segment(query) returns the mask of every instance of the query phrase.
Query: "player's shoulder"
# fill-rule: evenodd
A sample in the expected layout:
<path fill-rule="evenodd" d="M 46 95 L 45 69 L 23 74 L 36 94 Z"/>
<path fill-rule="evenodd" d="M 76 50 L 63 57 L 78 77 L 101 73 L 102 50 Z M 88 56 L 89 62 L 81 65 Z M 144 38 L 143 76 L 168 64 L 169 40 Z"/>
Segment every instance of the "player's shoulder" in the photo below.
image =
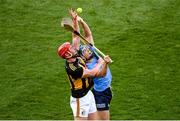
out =
<path fill-rule="evenodd" d="M 66 69 L 67 74 L 72 76 L 72 78 L 77 79 L 77 78 L 81 78 L 81 77 L 83 73 L 83 68 L 80 66 L 78 61 L 71 63 L 69 63 L 67 62 L 65 67 Z"/>
<path fill-rule="evenodd" d="M 75 62 L 71 63 L 66 62 L 66 69 L 70 71 L 76 71 L 78 69 L 83 67 L 83 65 L 84 61 L 82 59 L 78 58 L 77 59 Z"/>
<path fill-rule="evenodd" d="M 65 68 L 67 69 L 65 70 L 71 71 L 75 71 L 78 67 L 76 63 L 75 62 L 71 63 L 66 62 Z"/>

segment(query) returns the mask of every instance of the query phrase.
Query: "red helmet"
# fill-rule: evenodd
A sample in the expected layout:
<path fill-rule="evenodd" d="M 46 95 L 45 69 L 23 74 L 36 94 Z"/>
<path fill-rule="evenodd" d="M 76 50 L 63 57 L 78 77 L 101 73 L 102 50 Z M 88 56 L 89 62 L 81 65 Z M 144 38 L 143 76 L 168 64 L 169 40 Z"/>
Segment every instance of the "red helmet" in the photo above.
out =
<path fill-rule="evenodd" d="M 58 48 L 58 55 L 63 58 L 65 59 L 67 57 L 65 56 L 66 52 L 68 52 L 71 46 L 72 45 L 68 42 L 66 42 L 64 43 L 60 46 Z"/>

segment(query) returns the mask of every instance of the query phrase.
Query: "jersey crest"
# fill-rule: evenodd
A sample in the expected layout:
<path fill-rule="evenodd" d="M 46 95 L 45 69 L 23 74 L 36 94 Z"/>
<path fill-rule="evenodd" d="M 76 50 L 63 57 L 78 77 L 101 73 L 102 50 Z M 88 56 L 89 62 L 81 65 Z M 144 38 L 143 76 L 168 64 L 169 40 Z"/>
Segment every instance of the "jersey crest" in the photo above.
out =
<path fill-rule="evenodd" d="M 70 69 L 74 71 L 78 68 L 77 67 L 76 68 L 72 62 L 71 64 L 69 64 Z"/>

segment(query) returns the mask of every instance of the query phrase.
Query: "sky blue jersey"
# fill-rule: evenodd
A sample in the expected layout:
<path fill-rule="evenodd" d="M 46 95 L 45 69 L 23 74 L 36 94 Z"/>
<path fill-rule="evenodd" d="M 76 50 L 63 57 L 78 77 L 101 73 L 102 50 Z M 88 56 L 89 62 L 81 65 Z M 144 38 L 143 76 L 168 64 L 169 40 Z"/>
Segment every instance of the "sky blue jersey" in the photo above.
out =
<path fill-rule="evenodd" d="M 101 91 L 99 92 L 103 91 L 109 87 L 110 87 L 112 79 L 111 71 L 110 70 L 108 66 L 107 71 L 107 72 L 105 76 L 101 77 L 95 77 L 93 78 L 94 84 L 94 89 L 97 91 Z M 90 61 L 91 62 L 86 63 L 87 68 L 91 70 L 92 69 L 95 67 L 98 61 L 98 59 L 99 55 L 95 52 L 93 48 L 92 48 L 89 50 L 93 51 L 94 56 L 93 57 Z"/>

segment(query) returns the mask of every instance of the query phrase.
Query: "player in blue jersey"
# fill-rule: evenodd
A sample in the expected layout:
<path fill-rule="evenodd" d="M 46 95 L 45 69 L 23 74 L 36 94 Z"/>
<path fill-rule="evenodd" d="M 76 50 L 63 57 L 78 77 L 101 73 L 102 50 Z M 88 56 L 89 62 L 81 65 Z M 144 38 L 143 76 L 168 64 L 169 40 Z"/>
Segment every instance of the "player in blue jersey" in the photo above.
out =
<path fill-rule="evenodd" d="M 94 85 L 93 90 L 92 90 L 95 97 L 96 105 L 98 112 L 99 120 L 108 120 L 110 119 L 110 115 L 109 108 L 112 97 L 111 86 L 112 76 L 109 68 L 108 68 L 105 76 L 101 77 L 93 77 Z M 86 45 L 80 45 L 80 54 L 84 59 L 86 63 L 87 68 L 91 70 L 92 69 L 97 65 L 99 58 L 101 58 L 94 50 L 94 48 Z M 93 37 L 91 31 L 89 27 L 84 20 L 80 17 L 78 17 L 79 22 L 81 25 L 83 29 L 84 33 L 84 37 L 92 44 L 94 44 Z"/>

